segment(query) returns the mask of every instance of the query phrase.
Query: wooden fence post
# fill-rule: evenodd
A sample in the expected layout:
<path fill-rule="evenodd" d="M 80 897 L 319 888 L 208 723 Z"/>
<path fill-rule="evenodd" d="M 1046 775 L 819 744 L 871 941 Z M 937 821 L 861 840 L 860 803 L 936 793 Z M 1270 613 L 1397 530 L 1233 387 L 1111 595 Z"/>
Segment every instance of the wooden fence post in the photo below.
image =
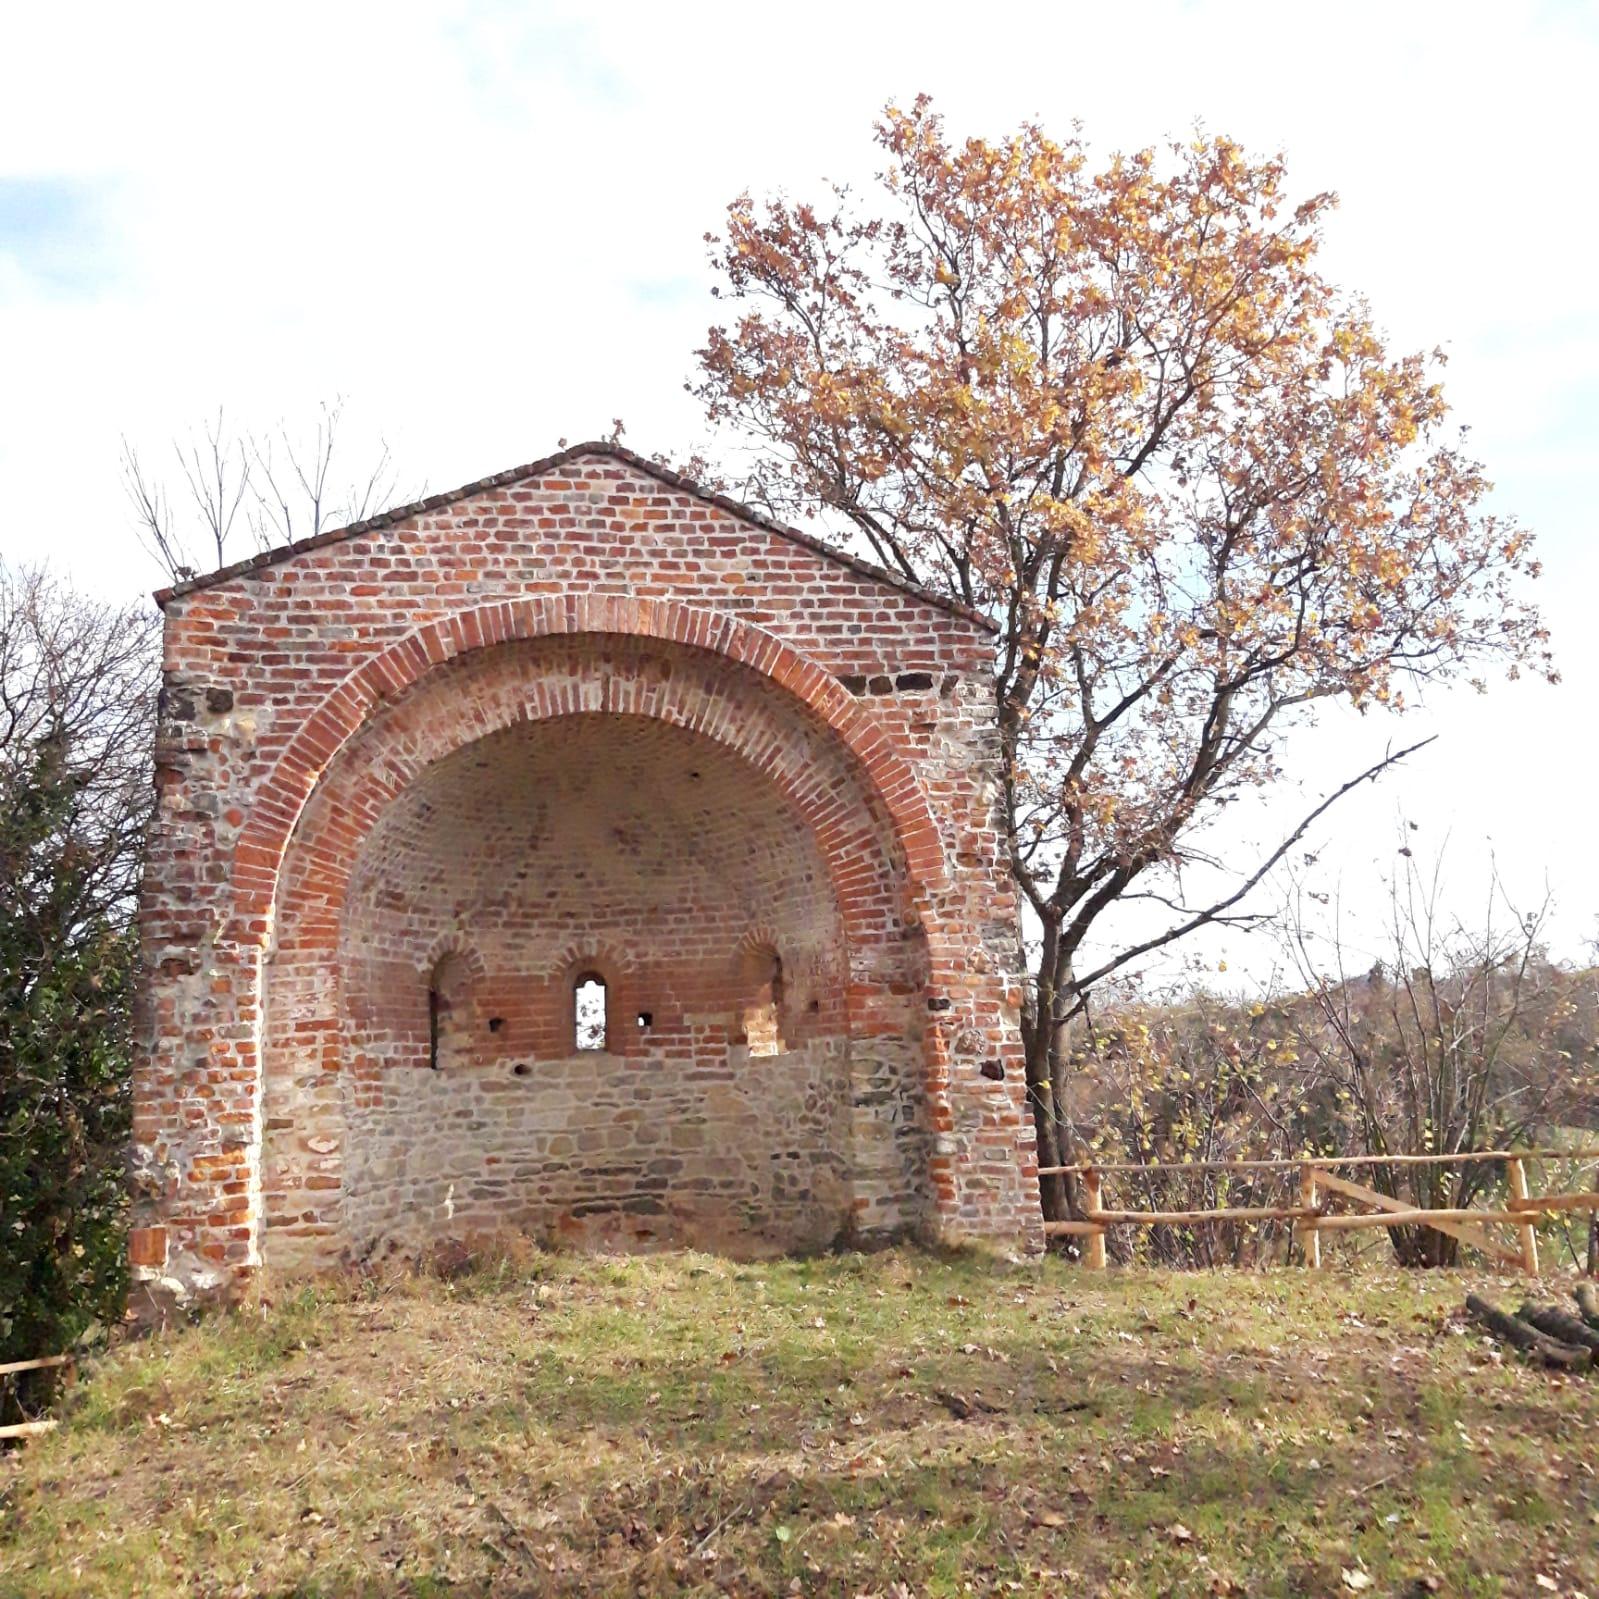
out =
<path fill-rule="evenodd" d="M 1100 1172 L 1091 1168 L 1080 1174 L 1085 1214 L 1091 1217 L 1102 1208 L 1102 1186 Z M 1085 1249 L 1085 1264 L 1090 1270 L 1106 1270 L 1107 1256 L 1103 1229 L 1087 1237 Z"/>
<path fill-rule="evenodd" d="M 1589 1276 L 1599 1276 L 1599 1205 L 1589 1212 L 1586 1269 Z M 1599 1167 L 1596 1167 L 1592 1185 L 1594 1194 L 1599 1197 Z"/>
<path fill-rule="evenodd" d="M 1521 1266 L 1529 1274 L 1536 1275 L 1540 1272 L 1536 1238 L 1537 1217 L 1536 1213 L 1520 1224 L 1521 1244 Z M 1506 1161 L 1507 1181 L 1513 1201 L 1526 1201 L 1530 1198 L 1523 1161 L 1516 1156 Z M 1513 1202 L 1510 1208 L 1514 1211 L 1517 1207 Z"/>
<path fill-rule="evenodd" d="M 1315 1215 L 1307 1215 L 1298 1219 L 1296 1223 L 1302 1247 L 1304 1264 L 1307 1268 L 1316 1269 L 1321 1266 L 1319 1232 Z M 1317 1187 L 1316 1168 L 1308 1162 L 1302 1165 L 1300 1172 L 1299 1205 L 1308 1210 L 1314 1210 L 1317 1203 Z"/>

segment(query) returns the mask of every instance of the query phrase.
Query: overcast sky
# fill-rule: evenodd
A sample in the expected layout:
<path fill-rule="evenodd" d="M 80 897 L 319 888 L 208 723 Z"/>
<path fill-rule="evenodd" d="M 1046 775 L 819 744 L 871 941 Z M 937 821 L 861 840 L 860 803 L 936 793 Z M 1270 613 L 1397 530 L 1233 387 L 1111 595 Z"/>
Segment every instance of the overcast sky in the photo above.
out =
<path fill-rule="evenodd" d="M 223 404 L 242 427 L 308 418 L 320 399 L 347 396 L 352 465 L 387 438 L 407 489 L 440 490 L 603 432 L 620 416 L 636 449 L 684 454 L 704 435 L 683 383 L 712 310 L 702 237 L 741 188 L 814 191 L 822 175 L 865 182 L 877 168 L 869 127 L 884 101 L 932 92 L 956 133 L 1001 134 L 1026 115 L 1064 132 L 1075 117 L 1100 150 L 1135 147 L 1203 122 L 1261 152 L 1284 150 L 1296 189 L 1340 192 L 1324 260 L 1335 279 L 1366 294 L 1396 345 L 1448 347 L 1450 396 L 1498 486 L 1496 505 L 1538 529 L 1563 683 L 1441 694 L 1399 726 L 1339 716 L 1297 746 L 1301 787 L 1231 820 L 1220 842 L 1234 859 L 1397 740 L 1439 732 L 1439 743 L 1320 829 L 1312 887 L 1343 899 L 1353 960 L 1377 949 L 1381 876 L 1395 865 L 1399 816 L 1420 824 L 1407 840 L 1423 860 L 1448 837 L 1451 898 L 1467 914 L 1484 899 L 1490 850 L 1517 898 L 1557 897 L 1556 949 L 1578 955 L 1599 928 L 1594 744 L 1599 735 L 1599 557 L 1592 512 L 1599 368 L 1594 219 L 1599 7 L 1583 4 L 1021 4 L 984 8 L 878 5 L 357 5 L 6 6 L 0 42 L 0 556 L 50 559 L 96 591 L 137 595 L 160 577 L 133 541 L 116 463 L 123 433 L 158 461 L 171 436 Z M 1264 942 L 1231 936 L 1197 946 L 1207 965 L 1262 972 L 1272 960 Z"/>

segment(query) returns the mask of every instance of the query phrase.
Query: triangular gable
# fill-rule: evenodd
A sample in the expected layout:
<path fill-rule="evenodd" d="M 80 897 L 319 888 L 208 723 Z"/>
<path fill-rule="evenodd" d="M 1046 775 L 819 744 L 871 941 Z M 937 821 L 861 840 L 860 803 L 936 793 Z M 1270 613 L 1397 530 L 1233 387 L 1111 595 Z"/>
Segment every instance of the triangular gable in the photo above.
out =
<path fill-rule="evenodd" d="M 749 524 L 792 541 L 871 580 L 892 588 L 993 632 L 996 625 L 982 613 L 770 517 L 749 506 L 715 492 L 613 441 L 590 441 L 571 446 L 538 461 L 497 473 L 454 489 L 384 511 L 376 516 L 264 551 L 207 574 L 190 578 L 155 592 L 157 605 L 293 559 L 301 554 L 398 525 L 413 518 L 468 499 L 477 494 L 531 481 L 587 456 L 615 459 L 670 488 L 712 505 Z"/>

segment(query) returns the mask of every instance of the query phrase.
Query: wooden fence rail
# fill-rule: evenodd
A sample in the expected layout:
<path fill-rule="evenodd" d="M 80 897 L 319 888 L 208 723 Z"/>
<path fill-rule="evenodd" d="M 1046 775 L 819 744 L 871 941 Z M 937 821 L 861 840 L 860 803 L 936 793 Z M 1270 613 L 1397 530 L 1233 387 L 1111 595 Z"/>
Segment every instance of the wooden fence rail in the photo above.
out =
<path fill-rule="evenodd" d="M 1599 1148 L 1582 1148 L 1220 1161 L 1136 1163 L 1083 1163 L 1039 1168 L 1039 1176 L 1072 1174 L 1080 1178 L 1081 1217 L 1044 1223 L 1045 1235 L 1084 1238 L 1084 1262 L 1090 1269 L 1103 1269 L 1107 1262 L 1105 1236 L 1111 1226 L 1186 1225 L 1239 1220 L 1291 1220 L 1307 1266 L 1319 1268 L 1321 1233 L 1401 1226 L 1426 1226 L 1453 1237 L 1501 1262 L 1536 1275 L 1539 1269 L 1536 1233 L 1538 1218 L 1547 1213 L 1599 1209 L 1599 1190 L 1532 1197 L 1528 1187 L 1526 1161 L 1549 1159 L 1585 1162 L 1599 1159 Z M 1111 1208 L 1103 1203 L 1103 1180 L 1108 1174 L 1294 1171 L 1299 1175 L 1298 1203 L 1278 1206 L 1242 1206 L 1160 1211 Z M 1509 1195 L 1505 1209 L 1419 1208 L 1334 1173 L 1339 1169 L 1387 1165 L 1406 1166 L 1503 1162 Z M 1370 1208 L 1361 1212 L 1329 1213 L 1323 1194 L 1359 1202 Z M 1487 1231 L 1489 1225 L 1511 1226 L 1518 1232 L 1518 1247 L 1507 1248 Z"/>
<path fill-rule="evenodd" d="M 0 1363 L 0 1378 L 27 1371 L 73 1366 L 76 1358 L 69 1353 Z M 54 1430 L 59 1423 L 53 1418 L 0 1425 L 0 1441 L 39 1436 Z"/>

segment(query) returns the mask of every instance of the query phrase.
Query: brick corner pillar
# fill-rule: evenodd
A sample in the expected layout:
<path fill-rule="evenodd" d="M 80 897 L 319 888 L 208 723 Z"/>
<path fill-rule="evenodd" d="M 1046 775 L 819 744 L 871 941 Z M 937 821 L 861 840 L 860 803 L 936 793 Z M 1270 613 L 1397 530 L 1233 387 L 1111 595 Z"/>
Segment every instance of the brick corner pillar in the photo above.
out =
<path fill-rule="evenodd" d="M 931 895 L 929 947 L 934 982 L 929 997 L 929 1108 L 932 1138 L 929 1167 L 939 1231 L 952 1241 L 981 1239 L 1031 1255 L 1043 1252 L 1044 1235 L 1037 1183 L 1037 1148 L 1027 1098 L 1020 1016 L 1024 980 L 1018 970 L 1019 904 L 1002 843 L 992 687 L 986 671 L 973 670 L 965 682 L 949 739 L 938 818 L 948 869 Z"/>
<path fill-rule="evenodd" d="M 999 967 L 968 973 L 957 994 L 932 991 L 928 1045 L 930 1134 L 929 1172 L 933 1193 L 935 1230 L 948 1243 L 981 1240 L 1031 1256 L 1043 1251 L 1042 1215 L 1038 1198 L 1036 1145 L 1026 1103 L 1025 1074 L 1018 1019 L 1020 988 L 1012 975 Z"/>
<path fill-rule="evenodd" d="M 157 808 L 150 832 L 139 916 L 141 985 L 135 1032 L 129 1254 L 132 1311 L 139 1320 L 158 1320 L 193 1303 L 232 1298 L 259 1262 L 260 1106 L 258 1043 L 260 940 L 240 937 L 232 915 L 231 833 L 224 787 L 240 733 L 218 695 L 171 668 L 171 614 L 168 657 L 155 750 Z"/>

